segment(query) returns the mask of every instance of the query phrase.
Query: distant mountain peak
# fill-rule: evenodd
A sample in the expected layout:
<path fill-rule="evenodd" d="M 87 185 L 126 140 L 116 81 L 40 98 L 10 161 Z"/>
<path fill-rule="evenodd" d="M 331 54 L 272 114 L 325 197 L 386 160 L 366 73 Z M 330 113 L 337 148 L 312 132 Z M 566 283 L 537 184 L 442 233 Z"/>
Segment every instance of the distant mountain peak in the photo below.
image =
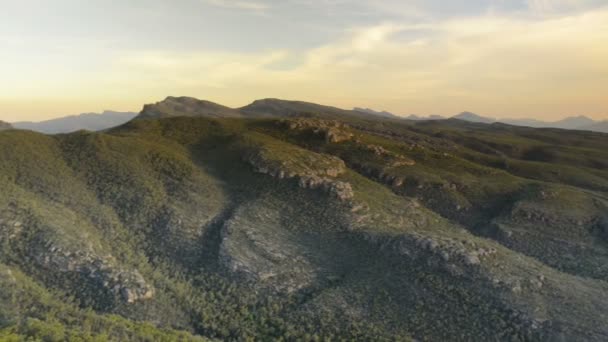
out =
<path fill-rule="evenodd" d="M 180 96 L 182 97 L 169 96 L 163 100 L 152 104 L 145 104 L 137 118 L 141 119 L 152 118 L 161 118 L 181 116 L 192 117 L 241 117 L 241 113 L 237 110 L 206 100 L 200 100 L 192 97 Z"/>
<path fill-rule="evenodd" d="M 106 110 L 101 113 L 85 113 L 67 116 L 39 122 L 17 122 L 13 124 L 14 128 L 36 131 L 41 133 L 50 134 L 68 133 L 82 130 L 93 131 L 99 131 L 118 126 L 127 122 L 134 118 L 137 113 L 127 112 L 121 112 Z"/>
<path fill-rule="evenodd" d="M 369 108 L 365 108 L 355 107 L 353 110 L 357 112 L 369 114 L 383 117 L 396 118 L 401 118 L 401 117 L 390 112 L 386 111 L 377 111 Z"/>
<path fill-rule="evenodd" d="M 572 116 L 565 119 L 581 119 L 593 121 L 592 119 L 584 115 L 579 115 L 575 116 Z"/>
<path fill-rule="evenodd" d="M 484 123 L 491 123 L 496 122 L 496 119 L 482 116 L 469 111 L 465 111 L 452 117 L 452 118 L 462 120 L 473 122 Z"/>
<path fill-rule="evenodd" d="M 466 111 L 452 117 L 453 118 L 471 122 L 482 123 L 493 123 L 497 122 L 511 125 L 541 128 L 556 128 L 565 129 L 586 130 L 602 132 L 607 132 L 606 125 L 600 121 L 596 121 L 584 115 L 570 116 L 558 121 L 551 122 L 527 118 L 511 119 L 507 118 L 503 119 L 497 119 L 481 116 L 471 112 Z"/>
<path fill-rule="evenodd" d="M 582 115 L 577 115 L 579 116 L 575 116 L 567 117 L 557 122 L 572 122 L 591 123 L 595 122 L 594 120 L 586 116 Z"/>
<path fill-rule="evenodd" d="M 250 116 L 281 117 L 292 116 L 304 114 L 323 114 L 331 116 L 337 114 L 352 114 L 353 112 L 335 107 L 322 105 L 314 103 L 302 101 L 287 100 L 272 98 L 268 98 L 264 99 L 256 100 L 250 104 L 239 109 L 240 110 Z"/>

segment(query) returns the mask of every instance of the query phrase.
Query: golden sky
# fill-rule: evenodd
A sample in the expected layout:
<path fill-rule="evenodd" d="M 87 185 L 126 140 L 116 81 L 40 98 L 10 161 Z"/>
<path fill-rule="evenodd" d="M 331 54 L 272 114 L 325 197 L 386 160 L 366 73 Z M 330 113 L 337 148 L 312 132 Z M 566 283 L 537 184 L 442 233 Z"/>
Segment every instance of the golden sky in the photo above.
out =
<path fill-rule="evenodd" d="M 156 102 L 170 95 L 192 96 L 236 107 L 266 97 L 303 100 L 346 108 L 367 107 L 403 115 L 454 114 L 466 110 L 493 117 L 553 120 L 573 115 L 585 115 L 597 119 L 608 119 L 608 7 L 599 0 L 542 0 L 516 1 L 496 0 L 454 1 L 443 7 L 439 1 L 295 0 L 277 1 L 169 0 L 131 1 L 110 5 L 103 1 L 59 0 L 55 2 L 29 0 L 2 4 L 6 9 L 0 16 L 0 121 L 38 120 L 105 109 L 139 111 L 144 103 Z"/>

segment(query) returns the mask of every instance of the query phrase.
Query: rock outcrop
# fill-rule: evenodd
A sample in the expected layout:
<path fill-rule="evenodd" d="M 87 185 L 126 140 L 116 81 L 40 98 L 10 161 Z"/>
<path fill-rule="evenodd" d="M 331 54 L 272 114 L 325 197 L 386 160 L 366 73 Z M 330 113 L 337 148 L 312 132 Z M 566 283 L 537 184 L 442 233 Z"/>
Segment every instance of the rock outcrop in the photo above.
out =
<path fill-rule="evenodd" d="M 427 237 L 414 235 L 411 241 L 417 250 L 429 252 L 438 256 L 445 262 L 457 262 L 469 266 L 479 265 L 483 259 L 497 253 L 496 249 L 492 247 L 486 248 L 478 246 L 475 242 L 467 240 L 462 241 L 451 238 Z M 401 254 L 412 255 L 411 244 L 405 243 L 401 243 L 398 248 Z"/>
<path fill-rule="evenodd" d="M 349 129 L 347 125 L 341 122 L 333 120 L 328 120 L 308 118 L 299 118 L 297 119 L 280 121 L 280 124 L 286 126 L 289 130 L 302 131 L 309 131 L 314 134 L 322 136 L 327 143 L 338 143 L 351 140 L 354 136 L 354 135 Z"/>
<path fill-rule="evenodd" d="M 318 271 L 316 266 L 312 264 L 308 257 L 307 252 L 298 245 L 299 238 L 297 234 L 285 228 L 281 222 L 280 213 L 274 210 L 269 210 L 258 203 L 254 202 L 244 206 L 229 220 L 225 222 L 221 232 L 221 242 L 218 255 L 220 265 L 233 276 L 251 283 L 257 286 L 279 292 L 291 293 L 310 286 L 314 281 Z"/>
<path fill-rule="evenodd" d="M 310 176 L 300 176 L 298 183 L 300 187 L 310 189 L 321 189 L 330 194 L 342 201 L 346 201 L 352 199 L 354 196 L 354 192 L 350 183 L 341 181 L 337 181 L 326 177 Z"/>
<path fill-rule="evenodd" d="M 38 237 L 29 241 L 24 253 L 24 258 L 33 261 L 38 267 L 49 272 L 64 274 L 68 273 L 79 274 L 87 278 L 97 285 L 109 291 L 118 299 L 128 303 L 132 303 L 153 298 L 155 289 L 147 283 L 138 270 L 128 269 L 120 265 L 112 255 L 101 255 L 86 246 L 76 248 L 68 247 L 65 243 L 55 242 L 51 237 Z M 0 244 L 5 243 L 9 245 L 14 241 L 23 239 L 22 233 L 29 230 L 30 224 L 27 220 L 23 220 L 14 208 L 0 212 Z"/>
<path fill-rule="evenodd" d="M 144 300 L 151 299 L 154 295 L 154 288 L 146 282 L 143 276 L 136 270 L 132 270 L 119 266 L 115 259 L 110 255 L 101 256 L 96 254 L 91 251 L 80 250 L 74 251 L 51 242 L 48 242 L 44 248 L 37 248 L 34 258 L 41 267 L 50 271 L 64 273 L 78 273 L 87 277 L 111 292 L 117 297 L 128 303 L 133 303 Z"/>
<path fill-rule="evenodd" d="M 387 162 L 387 167 L 392 168 L 403 166 L 413 166 L 416 164 L 415 161 L 405 156 L 388 150 L 383 147 L 378 145 L 369 144 L 367 145 L 363 145 L 363 149 L 364 149 L 373 153 L 377 156 L 384 158 Z"/>
<path fill-rule="evenodd" d="M 320 189 L 344 202 L 354 197 L 352 186 L 347 182 L 335 179 L 347 171 L 344 161 L 334 156 L 314 152 L 286 144 L 276 145 L 271 142 L 255 142 L 255 147 L 247 151 L 244 156 L 244 160 L 254 167 L 254 171 L 272 176 L 279 179 L 296 179 L 300 187 L 308 189 Z"/>

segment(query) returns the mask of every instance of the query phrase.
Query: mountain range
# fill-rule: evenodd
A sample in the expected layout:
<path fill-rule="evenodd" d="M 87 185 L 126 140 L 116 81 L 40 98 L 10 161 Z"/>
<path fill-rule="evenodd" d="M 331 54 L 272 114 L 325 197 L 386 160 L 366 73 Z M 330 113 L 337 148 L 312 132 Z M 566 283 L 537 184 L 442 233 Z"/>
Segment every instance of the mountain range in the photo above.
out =
<path fill-rule="evenodd" d="M 138 113 L 125 112 L 105 111 L 101 113 L 86 113 L 58 118 L 39 122 L 16 122 L 11 124 L 14 128 L 34 131 L 49 134 L 68 133 L 80 130 L 98 131 L 103 130 L 123 124 L 135 117 Z"/>
<path fill-rule="evenodd" d="M 395 119 L 403 119 L 420 121 L 427 120 L 444 120 L 450 118 L 473 122 L 490 124 L 496 122 L 519 126 L 542 128 L 555 128 L 587 130 L 608 133 L 608 120 L 596 121 L 584 116 L 569 117 L 558 121 L 549 122 L 532 119 L 499 119 L 483 116 L 470 112 L 465 112 L 449 117 L 439 115 L 421 116 L 415 115 L 401 116 L 385 111 L 376 111 L 372 109 L 355 107 L 351 112 L 371 115 Z M 129 121 L 139 114 L 130 112 L 105 111 L 101 113 L 86 113 L 37 122 L 17 122 L 10 124 L 13 128 L 31 130 L 47 134 L 71 133 L 80 130 L 100 131 L 121 125 Z M 248 106 L 241 108 L 234 109 L 207 101 L 203 101 L 191 98 L 170 96 L 163 101 L 164 108 L 153 110 L 160 110 L 163 115 L 168 116 L 187 107 L 193 109 L 188 115 L 206 115 L 212 117 L 242 117 L 256 115 L 256 111 L 247 113 L 247 108 L 253 106 L 264 106 L 264 101 L 272 101 L 277 99 L 259 100 Z M 287 101 L 301 112 L 318 110 L 321 106 L 325 112 L 350 112 L 338 108 L 297 101 Z M 273 115 L 282 110 L 291 110 L 291 108 L 266 108 L 266 116 Z M 8 123 L 0 124 L 0 129 L 9 129 Z M 145 115 L 157 116 L 144 108 Z"/>
<path fill-rule="evenodd" d="M 489 124 L 497 122 L 518 126 L 541 128 L 555 128 L 594 131 L 608 133 L 608 120 L 600 121 L 596 121 L 585 116 L 576 116 L 570 117 L 557 121 L 544 121 L 533 119 L 500 119 L 482 116 L 471 112 L 463 112 L 450 118 L 472 122 Z M 449 118 L 442 115 L 421 116 L 416 115 L 400 116 L 385 111 L 381 112 L 377 112 L 371 109 L 365 109 L 355 108 L 354 110 L 371 114 L 382 115 L 387 117 L 402 118 L 410 120 L 443 120 Z"/>
<path fill-rule="evenodd" d="M 464 112 L 453 117 L 452 118 L 473 122 L 486 123 L 492 123 L 496 122 L 519 126 L 542 128 L 556 128 L 578 130 L 585 130 L 603 132 L 607 132 L 608 120 L 602 121 L 596 121 L 584 116 L 578 116 L 570 117 L 557 121 L 549 122 L 532 119 L 498 119 L 481 116 L 470 112 Z"/>
<path fill-rule="evenodd" d="M 170 97 L 145 107 L 133 120 L 112 129 L 52 135 L 17 129 L 0 131 L 0 340 L 227 341 L 269 340 L 300 341 L 344 340 L 383 341 L 604 341 L 608 340 L 608 174 L 608 133 L 476 123 L 456 119 L 415 121 L 297 101 L 265 99 L 237 109 L 187 97 Z"/>

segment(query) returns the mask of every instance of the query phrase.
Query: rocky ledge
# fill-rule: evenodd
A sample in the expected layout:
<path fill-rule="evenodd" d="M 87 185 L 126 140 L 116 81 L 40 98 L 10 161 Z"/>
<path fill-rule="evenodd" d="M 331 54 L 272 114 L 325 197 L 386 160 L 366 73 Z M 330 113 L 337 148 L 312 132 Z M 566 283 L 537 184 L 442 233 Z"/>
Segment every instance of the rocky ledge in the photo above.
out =
<path fill-rule="evenodd" d="M 327 193 L 331 194 L 337 198 L 342 201 L 346 201 L 352 199 L 354 196 L 354 192 L 350 183 L 341 181 L 337 181 L 326 177 L 310 176 L 304 176 L 300 177 L 298 183 L 301 188 L 314 189 L 321 189 Z"/>
<path fill-rule="evenodd" d="M 363 145 L 363 149 L 373 153 L 377 156 L 383 158 L 387 160 L 387 164 L 386 164 L 388 168 L 393 168 L 401 166 L 413 166 L 416 164 L 415 161 L 403 155 L 390 151 L 379 145 L 367 144 L 368 145 Z"/>
<path fill-rule="evenodd" d="M 283 120 L 278 123 L 286 127 L 290 130 L 301 131 L 309 131 L 324 138 L 327 143 L 337 143 L 350 140 L 354 137 L 354 134 L 348 130 L 348 126 L 341 122 L 333 120 L 328 120 L 308 118 L 300 118 L 292 120 Z"/>
<path fill-rule="evenodd" d="M 345 201 L 353 198 L 354 194 L 351 184 L 347 182 L 334 179 L 347 171 L 344 161 L 334 156 L 317 153 L 293 146 L 288 147 L 284 146 L 277 147 L 270 144 L 260 144 L 254 149 L 248 151 L 244 156 L 244 160 L 252 166 L 256 172 L 269 175 L 279 179 L 294 179 L 298 181 L 298 185 L 302 188 L 309 189 L 320 189 L 334 196 L 340 200 Z"/>
<path fill-rule="evenodd" d="M 144 300 L 151 299 L 154 295 L 154 288 L 146 282 L 143 276 L 136 270 L 129 270 L 118 266 L 114 258 L 110 255 L 104 256 L 100 256 L 90 251 L 72 251 L 51 242 L 48 242 L 44 248 L 40 248 L 34 257 L 37 263 L 43 268 L 56 272 L 66 273 L 71 272 L 79 273 L 87 277 L 107 289 L 117 297 L 128 303 L 133 303 Z"/>

